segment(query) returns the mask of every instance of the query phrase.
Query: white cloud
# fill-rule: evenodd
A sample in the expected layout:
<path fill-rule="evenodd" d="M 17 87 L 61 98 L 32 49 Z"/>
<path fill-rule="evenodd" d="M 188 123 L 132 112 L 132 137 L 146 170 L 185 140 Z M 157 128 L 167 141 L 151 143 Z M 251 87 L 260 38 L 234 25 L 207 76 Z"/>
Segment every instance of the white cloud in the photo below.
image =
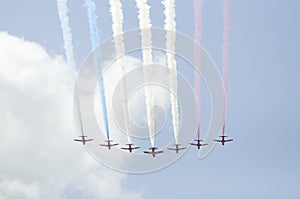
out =
<path fill-rule="evenodd" d="M 11 180 L 3 178 L 2 178 L 0 182 L 0 197 L 3 198 L 24 198 L 26 199 L 39 198 L 38 189 L 37 184 L 26 184 L 21 181 L 17 180 Z"/>
<path fill-rule="evenodd" d="M 126 176 L 102 167 L 84 151 L 80 145 L 71 141 L 75 135 L 72 110 L 72 94 L 67 83 L 69 71 L 61 56 L 50 57 L 44 49 L 37 44 L 19 39 L 4 32 L 0 32 L 0 88 L 1 92 L 0 109 L 0 198 L 59 198 L 142 198 L 142 193 L 130 190 L 124 190 L 122 183 Z"/>

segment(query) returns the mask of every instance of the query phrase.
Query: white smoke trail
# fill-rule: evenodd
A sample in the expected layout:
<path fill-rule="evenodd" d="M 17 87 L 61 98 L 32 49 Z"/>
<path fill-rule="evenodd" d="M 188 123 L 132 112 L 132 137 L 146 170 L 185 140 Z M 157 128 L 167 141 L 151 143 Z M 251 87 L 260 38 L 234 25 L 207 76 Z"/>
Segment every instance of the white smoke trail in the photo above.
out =
<path fill-rule="evenodd" d="M 76 77 L 77 70 L 73 51 L 72 36 L 71 29 L 69 25 L 68 11 L 67 4 L 67 0 L 57 0 L 57 5 L 58 13 L 61 25 L 61 27 L 63 35 L 64 46 L 66 57 L 67 63 L 69 67 L 72 71 L 71 78 L 71 86 L 73 89 L 73 85 Z M 78 112 L 78 117 L 77 119 L 79 123 L 80 127 L 80 134 L 84 137 L 83 122 L 78 94 L 75 95 L 77 101 L 74 102 Z"/>
<path fill-rule="evenodd" d="M 176 144 L 178 144 L 179 123 L 178 120 L 178 110 L 177 89 L 177 64 L 175 58 L 174 52 L 175 52 L 176 27 L 175 14 L 175 0 L 165 0 L 162 2 L 165 8 L 164 12 L 165 18 L 165 23 L 164 28 L 168 31 L 166 37 L 166 49 L 172 53 L 166 53 L 167 55 L 167 63 L 172 72 L 169 73 L 169 83 L 171 88 L 173 92 L 170 96 L 171 100 L 171 108 L 173 127 L 174 135 Z"/>
<path fill-rule="evenodd" d="M 75 66 L 76 66 L 74 58 L 73 50 L 72 37 L 71 29 L 69 25 L 68 11 L 67 4 L 67 0 L 57 0 L 57 5 L 58 13 L 61 25 L 61 27 L 63 35 L 64 46 L 66 57 L 67 62 L 69 66 L 74 74 L 73 75 L 75 76 L 77 70 L 76 70 Z"/>
<path fill-rule="evenodd" d="M 199 49 L 196 45 L 194 48 L 194 63 L 196 67 L 197 69 L 199 69 L 194 71 L 195 81 L 195 92 L 197 104 L 198 111 L 197 114 L 197 119 L 198 127 L 197 132 L 198 140 L 200 140 L 201 126 L 200 128 L 201 120 L 200 122 L 201 116 L 201 98 L 200 100 L 201 92 L 201 78 L 199 72 L 201 69 L 200 62 L 201 64 L 200 51 Z M 202 36 L 202 5 L 203 1 L 201 0 L 194 0 L 194 19 L 195 23 L 194 32 L 194 38 L 196 42 L 200 45 Z"/>
<path fill-rule="evenodd" d="M 150 28 L 152 27 L 150 16 L 150 7 L 147 3 L 147 0 L 136 0 L 136 3 L 138 10 L 139 25 L 141 30 L 142 40 L 142 47 L 147 48 L 149 49 L 143 49 L 142 53 L 143 55 L 143 65 L 148 65 L 152 64 L 152 51 L 151 49 L 152 41 Z M 155 139 L 154 130 L 154 113 L 153 106 L 154 102 L 152 86 L 147 84 L 145 87 L 146 106 L 147 112 L 147 120 L 149 131 L 151 144 L 153 148 L 154 146 Z M 151 72 L 152 74 L 151 68 L 146 68 L 145 66 L 144 73 L 144 78 L 146 83 L 150 81 L 151 81 Z"/>
<path fill-rule="evenodd" d="M 121 66 L 121 77 L 124 77 L 122 84 L 123 86 L 122 90 L 124 99 L 123 102 L 124 113 L 123 114 L 127 137 L 129 144 L 131 143 L 131 124 L 129 118 L 128 105 L 126 100 L 128 95 L 126 81 L 125 77 L 126 73 L 125 64 L 124 59 L 122 55 L 123 55 L 125 51 L 124 42 L 123 21 L 124 21 L 122 5 L 120 1 L 121 0 L 110 0 L 109 2 L 110 6 L 110 10 L 112 18 L 112 28 L 114 39 L 116 54 L 117 57 L 122 56 L 117 60 L 117 64 Z"/>

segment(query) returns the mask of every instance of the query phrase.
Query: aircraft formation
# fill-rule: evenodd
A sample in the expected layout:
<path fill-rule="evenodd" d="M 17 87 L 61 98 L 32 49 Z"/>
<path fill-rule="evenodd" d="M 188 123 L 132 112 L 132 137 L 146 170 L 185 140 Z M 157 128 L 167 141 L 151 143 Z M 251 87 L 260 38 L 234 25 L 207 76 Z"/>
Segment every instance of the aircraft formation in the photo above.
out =
<path fill-rule="evenodd" d="M 223 104 L 223 119 L 224 125 L 226 120 L 225 116 L 226 110 L 226 97 L 228 77 L 229 61 L 229 32 L 230 28 L 229 1 L 224 1 L 223 14 L 223 25 L 222 64 L 223 71 L 222 73 L 224 85 Z M 58 0 L 58 12 L 61 23 L 66 52 L 67 61 L 70 67 L 74 69 L 76 75 L 77 74 L 73 52 L 72 35 L 70 30 L 66 1 L 62 0 Z M 96 6 L 93 0 L 86 0 L 86 4 L 90 33 L 90 39 L 93 51 L 100 46 L 100 41 L 98 33 Z M 120 0 L 110 4 L 110 15 L 112 19 L 112 26 L 113 35 L 124 35 L 123 26 L 124 21 L 122 3 Z M 105 84 L 103 76 L 100 75 L 99 87 L 100 89 L 99 93 L 102 101 L 102 112 L 108 141 L 107 139 L 103 144 L 98 145 L 102 147 L 106 147 L 110 150 L 119 144 L 109 139 L 109 129 L 105 91 Z M 164 7 L 164 28 L 166 32 L 170 31 L 176 33 L 176 1 L 172 0 L 163 3 Z M 135 0 L 136 4 L 140 30 L 151 29 L 152 25 L 150 14 L 150 6 L 147 1 Z M 201 45 L 202 25 L 202 1 L 195 1 L 194 8 L 195 29 L 194 40 Z M 152 143 L 154 143 L 154 117 L 150 108 L 153 107 L 152 100 L 152 89 L 148 87 L 150 89 L 145 89 L 146 106 L 147 112 L 147 122 Z M 179 129 L 178 106 L 178 101 L 175 97 L 170 97 L 170 101 L 173 127 L 175 138 L 178 138 Z M 195 92 L 199 117 L 198 119 L 200 122 L 200 91 L 201 77 L 198 70 L 194 70 Z M 120 57 L 120 55 L 125 54 L 125 48 L 124 38 L 120 36 L 120 39 L 114 41 L 116 57 Z M 147 49 L 142 49 L 142 61 L 143 65 L 149 65 L 153 63 L 152 48 Z M 176 42 L 176 35 L 170 37 L 166 37 L 166 51 L 176 52 L 175 46 Z M 168 67 L 176 72 L 177 70 L 177 63 L 174 54 L 170 53 L 166 53 Z M 151 31 L 141 31 L 141 41 L 146 46 L 151 46 L 152 42 Z M 208 145 L 200 139 L 200 129 L 198 126 L 198 138 L 189 144 L 196 147 L 198 150 Z M 177 75 L 169 75 L 170 88 L 177 93 L 178 85 Z M 220 143 L 223 147 L 226 142 L 230 142 L 234 139 L 229 139 L 224 134 L 224 127 L 223 125 L 222 135 L 213 141 Z M 143 153 L 152 155 L 153 157 L 164 152 L 153 146 Z M 131 136 L 129 118 L 129 114 L 125 111 L 124 120 L 128 137 Z M 133 145 L 129 139 L 129 143 L 120 149 L 126 150 L 130 153 L 141 147 Z M 84 145 L 93 140 L 88 138 L 83 134 L 73 141 L 80 142 Z M 168 149 L 173 151 L 177 154 L 188 147 L 183 147 L 177 143 Z M 121 76 L 125 75 L 125 64 L 121 58 L 119 64 L 122 68 Z M 195 56 L 195 68 L 200 68 L 201 61 L 200 58 Z M 153 73 L 145 70 L 143 76 L 152 78 Z M 128 93 L 126 82 L 124 80 L 123 94 Z M 80 111 L 78 111 L 78 118 L 82 126 L 82 117 Z M 199 54 L 198 50 L 194 49 L 194 54 Z M 100 68 L 99 63 L 95 63 L 96 68 Z M 147 77 L 144 81 L 147 82 Z"/>
<path fill-rule="evenodd" d="M 150 147 L 148 151 L 142 151 L 146 154 L 150 154 L 154 158 L 159 154 L 164 153 L 164 151 L 160 150 L 156 147 Z M 99 146 L 107 147 L 110 151 L 111 149 L 111 148 L 119 145 L 119 143 L 114 143 L 113 140 L 106 140 L 104 144 L 99 144 Z M 221 139 L 217 139 L 213 141 L 218 142 L 222 144 L 222 146 L 224 146 L 226 142 L 230 142 L 234 140 L 232 139 L 227 139 L 228 136 L 222 135 L 218 137 Z M 121 147 L 122 150 L 126 150 L 130 153 L 132 153 L 132 151 L 141 148 L 138 146 L 134 146 L 134 144 L 130 143 L 125 146 L 126 147 Z M 203 140 L 197 139 L 193 142 L 189 144 L 198 148 L 196 149 L 199 149 L 204 146 L 205 146 L 209 145 L 205 143 L 201 143 L 202 141 Z M 170 150 L 177 152 L 175 153 L 177 154 L 182 150 L 184 150 L 188 147 L 181 147 L 180 148 L 181 144 L 176 144 L 172 147 L 167 149 Z M 87 136 L 79 136 L 80 139 L 73 139 L 75 140 L 73 141 L 80 142 L 84 145 L 88 142 L 95 140 L 93 139 L 87 139 Z"/>

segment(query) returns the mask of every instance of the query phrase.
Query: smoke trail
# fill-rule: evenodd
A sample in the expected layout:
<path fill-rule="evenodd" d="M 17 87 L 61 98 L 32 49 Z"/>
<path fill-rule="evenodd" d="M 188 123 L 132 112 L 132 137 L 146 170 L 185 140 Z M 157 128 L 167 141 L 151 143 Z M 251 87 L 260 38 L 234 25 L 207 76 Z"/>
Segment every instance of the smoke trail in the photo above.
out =
<path fill-rule="evenodd" d="M 69 25 L 68 11 L 67 4 L 67 0 L 57 0 L 57 5 L 58 13 L 61 25 L 61 27 L 63 35 L 64 46 L 67 62 L 74 74 L 73 73 L 74 77 L 76 72 L 74 57 L 73 51 L 72 36 L 71 29 Z"/>
<path fill-rule="evenodd" d="M 165 30 L 168 30 L 166 37 L 166 49 L 172 53 L 167 53 L 167 60 L 168 66 L 173 72 L 169 73 L 169 78 L 170 86 L 172 89 L 174 93 L 171 93 L 170 97 L 171 99 L 171 109 L 173 125 L 174 136 L 175 138 L 176 144 L 178 144 L 178 135 L 179 131 L 178 116 L 178 110 L 177 89 L 177 64 L 175 59 L 175 55 L 173 54 L 175 51 L 175 41 L 176 37 L 175 33 L 176 29 L 175 12 L 175 0 L 163 0 L 163 4 L 165 8 L 164 12 L 165 18 L 165 27 L 164 25 Z"/>
<path fill-rule="evenodd" d="M 87 9 L 87 13 L 89 25 L 90 31 L 90 38 L 92 46 L 92 50 L 94 50 L 98 47 L 100 43 L 98 31 L 97 24 L 97 19 L 98 17 L 95 12 L 96 10 L 96 6 L 93 0 L 85 0 L 85 5 Z"/>
<path fill-rule="evenodd" d="M 124 59 L 122 55 L 123 55 L 125 51 L 124 42 L 123 22 L 124 20 L 122 6 L 120 0 L 110 0 L 109 2 L 111 11 L 112 19 L 112 28 L 114 39 L 116 54 L 117 57 L 122 56 L 117 60 L 117 64 L 121 66 L 121 77 L 125 78 L 124 79 L 122 83 L 123 87 L 122 91 L 124 100 L 123 101 L 124 112 L 123 114 L 127 137 L 128 142 L 131 143 L 131 126 L 129 118 L 128 106 L 126 100 L 128 95 L 126 81 L 125 77 L 126 73 Z"/>
<path fill-rule="evenodd" d="M 136 3 L 138 10 L 139 25 L 141 30 L 142 40 L 142 47 L 150 47 L 152 44 L 151 31 L 148 29 L 152 27 L 150 16 L 150 7 L 147 3 L 147 0 L 136 0 Z M 152 86 L 147 84 L 145 87 L 146 106 L 147 112 L 147 121 L 149 130 L 151 145 L 154 146 L 155 137 L 154 134 L 154 115 L 153 106 L 154 102 L 153 95 Z M 142 53 L 143 55 L 143 63 L 144 65 L 148 65 L 152 64 L 152 52 L 151 48 L 147 49 L 143 49 Z M 144 69 L 144 78 L 146 83 L 150 81 L 151 81 L 151 72 L 152 74 L 151 68 L 147 69 L 146 70 L 146 66 Z"/>
<path fill-rule="evenodd" d="M 90 33 L 90 37 L 92 46 L 92 50 L 94 50 L 98 47 L 100 43 L 99 38 L 97 24 L 97 17 L 98 17 L 95 12 L 96 8 L 96 7 L 95 3 L 91 0 L 85 0 L 85 5 L 87 9 L 87 14 L 89 23 Z M 97 70 L 100 70 L 99 83 L 99 92 L 101 100 L 103 115 L 104 120 L 107 139 L 110 139 L 109 128 L 109 126 L 107 114 L 107 109 L 105 93 L 105 86 L 101 68 L 100 69 L 99 63 L 99 59 L 98 54 L 95 54 L 95 62 Z"/>
<path fill-rule="evenodd" d="M 72 71 L 72 87 L 75 80 L 77 70 L 76 67 L 73 50 L 72 37 L 71 29 L 69 25 L 68 11 L 67 4 L 67 0 L 57 0 L 57 5 L 58 13 L 61 25 L 62 32 L 63 34 L 64 46 L 67 62 L 68 65 Z M 78 118 L 80 126 L 80 132 L 83 137 L 84 135 L 83 124 L 81 111 L 79 97 L 78 99 L 78 94 L 74 94 L 77 99 L 77 101 L 75 101 L 77 110 L 78 110 Z"/>
<path fill-rule="evenodd" d="M 78 111 L 78 117 L 80 128 L 81 135 L 84 136 L 84 132 L 83 125 L 82 115 L 81 110 L 79 97 L 77 92 L 75 95 L 76 99 L 75 104 L 76 102 L 76 107 Z"/>
<path fill-rule="evenodd" d="M 229 0 L 223 0 L 223 24 L 223 41 L 222 50 L 223 58 L 222 56 L 223 68 L 223 75 L 224 87 L 225 91 L 223 97 L 223 122 L 222 135 L 224 135 L 225 128 L 226 112 L 226 97 L 228 80 L 228 76 L 229 58 L 229 41 L 230 23 L 230 19 L 229 4 Z"/>
<path fill-rule="evenodd" d="M 195 40 L 200 46 L 202 35 L 202 0 L 194 0 L 194 7 L 195 27 L 194 34 Z M 200 97 L 201 91 L 201 78 L 199 73 L 198 73 L 196 69 L 194 73 L 195 79 L 195 88 L 197 104 L 198 111 L 197 116 L 198 132 L 197 130 L 198 140 L 200 140 L 200 126 L 201 120 L 200 122 L 201 114 L 200 110 L 201 106 L 201 101 Z M 195 45 L 194 52 L 195 65 L 197 68 L 199 72 L 201 70 L 200 61 L 200 54 L 199 47 L 198 49 Z"/>

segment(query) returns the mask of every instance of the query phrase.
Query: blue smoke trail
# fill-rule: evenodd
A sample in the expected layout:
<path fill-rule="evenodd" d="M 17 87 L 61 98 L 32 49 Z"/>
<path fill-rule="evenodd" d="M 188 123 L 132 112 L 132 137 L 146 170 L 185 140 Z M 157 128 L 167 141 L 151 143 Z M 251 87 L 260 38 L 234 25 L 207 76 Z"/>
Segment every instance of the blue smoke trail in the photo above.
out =
<path fill-rule="evenodd" d="M 90 33 L 90 37 L 92 46 L 92 50 L 94 50 L 98 47 L 100 43 L 97 25 L 97 19 L 98 17 L 95 12 L 96 10 L 96 6 L 93 0 L 85 0 L 85 5 L 87 9 L 87 14 L 89 23 Z M 102 103 L 103 119 L 104 117 L 105 128 L 108 141 L 110 139 L 109 134 L 109 127 L 107 113 L 107 109 L 105 93 L 105 87 L 101 69 L 98 65 L 99 65 L 99 58 L 97 52 L 94 57 L 95 61 L 96 67 L 99 72 L 100 69 L 99 84 L 99 90 L 100 96 Z"/>
<path fill-rule="evenodd" d="M 97 23 L 97 19 L 99 17 L 95 14 L 96 8 L 96 6 L 93 0 L 85 0 L 85 5 L 87 9 L 87 13 L 89 24 L 90 32 L 90 36 L 92 47 L 93 51 L 94 50 L 99 46 L 100 42 L 98 32 Z"/>

